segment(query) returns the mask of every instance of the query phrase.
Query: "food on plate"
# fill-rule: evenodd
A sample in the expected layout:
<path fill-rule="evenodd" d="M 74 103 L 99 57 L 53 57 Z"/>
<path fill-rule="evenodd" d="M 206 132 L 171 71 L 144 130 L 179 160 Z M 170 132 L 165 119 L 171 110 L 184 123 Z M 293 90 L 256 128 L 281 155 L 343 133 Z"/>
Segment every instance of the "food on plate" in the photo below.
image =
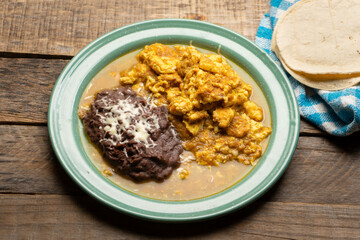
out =
<path fill-rule="evenodd" d="M 302 0 L 290 7 L 279 19 L 274 30 L 272 41 L 272 49 L 273 49 L 287 71 L 296 79 L 304 84 L 315 88 L 327 90 L 336 90 L 346 88 L 355 85 L 360 82 L 360 32 L 356 29 L 360 28 L 359 14 L 360 10 L 360 2 L 348 0 L 341 1 L 339 0 L 330 1 L 324 0 Z"/>
<path fill-rule="evenodd" d="M 265 98 L 256 84 L 246 72 L 217 54 L 209 52 L 201 52 L 192 46 L 171 46 L 155 43 L 119 59 L 105 67 L 91 82 L 85 91 L 80 102 L 78 113 L 84 124 L 85 131 L 92 142 L 97 143 L 97 149 L 84 138 L 84 146 L 94 163 L 103 174 L 123 188 L 141 195 L 158 199 L 179 200 L 188 200 L 206 196 L 222 191 L 246 176 L 264 152 L 271 131 L 269 110 Z"/>
<path fill-rule="evenodd" d="M 127 88 L 123 87 L 115 90 L 105 90 L 97 94 L 96 98 L 90 109 L 82 118 L 86 132 L 93 143 L 97 144 L 111 165 L 122 174 L 131 178 L 136 181 L 155 180 L 162 181 L 168 177 L 174 169 L 178 168 L 180 164 L 180 155 L 183 151 L 179 137 L 174 128 L 170 125 L 167 117 L 168 111 L 165 106 L 156 107 L 147 102 L 144 98 L 137 96 L 135 92 Z"/>

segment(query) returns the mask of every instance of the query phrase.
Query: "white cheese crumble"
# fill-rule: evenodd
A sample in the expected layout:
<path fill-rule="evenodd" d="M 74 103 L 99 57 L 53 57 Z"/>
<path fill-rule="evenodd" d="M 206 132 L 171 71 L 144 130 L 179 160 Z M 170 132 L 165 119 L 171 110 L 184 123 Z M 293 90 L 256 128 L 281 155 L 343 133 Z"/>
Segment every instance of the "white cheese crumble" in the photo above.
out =
<path fill-rule="evenodd" d="M 151 114 L 150 110 L 151 110 L 152 105 L 144 107 L 140 104 L 137 106 L 130 102 L 129 98 L 123 99 L 119 99 L 117 103 L 115 104 L 110 103 L 108 98 L 105 97 L 100 100 L 106 106 L 109 106 L 104 108 L 110 112 L 105 113 L 104 116 L 98 113 L 96 115 L 100 117 L 100 121 L 105 125 L 104 130 L 117 140 L 115 141 L 123 144 L 128 142 L 127 138 L 123 141 L 122 130 L 125 130 L 133 135 L 135 141 L 144 143 L 147 148 L 156 146 L 151 138 L 149 138 L 150 135 L 154 130 L 159 128 L 159 120 L 156 115 Z M 110 138 L 100 140 L 103 141 L 107 140 L 115 144 L 114 140 Z M 150 113 L 149 117 L 145 118 L 143 114 L 148 114 Z"/>
<path fill-rule="evenodd" d="M 195 161 L 195 157 L 193 153 L 189 151 L 185 151 L 185 149 L 180 156 L 181 162 L 182 163 L 192 163 L 190 162 Z"/>

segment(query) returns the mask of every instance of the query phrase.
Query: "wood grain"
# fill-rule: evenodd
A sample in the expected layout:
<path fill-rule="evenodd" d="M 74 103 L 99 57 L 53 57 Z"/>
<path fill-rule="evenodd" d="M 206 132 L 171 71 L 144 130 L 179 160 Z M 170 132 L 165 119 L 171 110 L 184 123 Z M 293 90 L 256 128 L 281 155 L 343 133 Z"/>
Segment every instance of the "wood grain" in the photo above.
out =
<path fill-rule="evenodd" d="M 0 123 L 41 124 L 46 124 L 47 120 L 47 114 L 48 104 L 52 90 L 57 79 L 63 69 L 70 60 L 54 59 L 24 58 L 0 58 L 0 86 L 2 86 L 0 93 L 0 106 Z M 307 134 L 324 134 L 319 130 L 303 120 L 301 123 L 301 132 Z"/>
<path fill-rule="evenodd" d="M 46 126 L 38 126 L 0 125 L 0 132 L 2 147 L 0 150 L 0 162 L 2 167 L 0 169 L 0 192 L 7 193 L 38 193 L 42 194 L 47 193 L 65 194 L 78 193 L 82 194 L 81 190 L 79 189 L 65 172 L 56 158 L 51 146 Z"/>
<path fill-rule="evenodd" d="M 281 179 L 263 198 L 268 201 L 322 203 L 360 204 L 359 192 L 360 180 L 359 156 L 360 150 L 360 142 L 355 137 L 343 138 L 340 143 L 333 138 L 310 137 L 300 137 L 299 143 L 289 167 Z M 52 194 L 83 194 L 81 190 L 75 185 L 59 164 L 51 148 L 46 126 L 36 126 L 0 125 L 0 136 L 2 136 L 2 147 L 0 151 L 0 192 L 7 193 Z"/>
<path fill-rule="evenodd" d="M 185 224 L 170 224 L 146 222 L 127 217 L 103 206 L 91 198 L 78 196 L 56 195 L 0 195 L 0 235 L 5 239 L 127 239 L 159 239 L 172 237 L 178 239 L 221 239 L 227 236 L 232 239 L 290 239 L 308 239 L 312 238 L 331 239 L 356 239 L 360 234 L 360 206 L 352 205 L 329 204 L 325 205 L 294 203 L 263 202 L 257 201 L 246 208 L 219 219 L 205 222 Z"/>
<path fill-rule="evenodd" d="M 90 0 L 86 1 L 74 1 L 70 0 L 52 1 L 47 0 L 33 1 L 19 1 L 3 0 L 0 12 L 0 52 L 12 52 L 61 55 L 74 55 L 83 47 L 100 36 L 114 29 L 133 23 L 145 20 L 163 18 L 190 18 L 203 20 L 224 26 L 241 34 L 253 40 L 261 18 L 268 6 L 268 0 L 207 1 L 203 0 L 154 0 L 150 2 L 146 0 L 120 1 L 113 0 L 105 1 Z"/>
<path fill-rule="evenodd" d="M 0 107 L 0 122 L 16 122 L 37 124 L 42 123 L 46 123 L 48 104 L 52 90 L 57 78 L 69 60 L 61 60 L 57 59 L 53 60 L 48 59 L 16 58 L 0 58 L 0 84 L 1 88 L 0 95 L 0 102 L 2 103 Z"/>
<path fill-rule="evenodd" d="M 61 0 L 2 0 L 0 6 L 0 164 L 0 239 L 162 239 L 166 238 L 187 239 L 358 239 L 360 235 L 360 133 L 344 138 L 331 137 L 302 119 L 301 124 L 301 136 L 291 163 L 283 176 L 268 192 L 257 201 L 243 209 L 221 218 L 200 223 L 180 224 L 151 223 L 131 218 L 106 207 L 93 199 L 81 190 L 64 171 L 52 150 L 46 125 L 48 103 L 52 89 L 60 73 L 72 56 L 89 43 L 105 33 L 122 26 L 144 20 L 160 18 L 186 18 L 210 22 L 229 28 L 253 40 L 262 15 L 269 10 L 269 0 L 225 0 L 221 1 L 189 0 L 131 0 L 83 1 Z"/>

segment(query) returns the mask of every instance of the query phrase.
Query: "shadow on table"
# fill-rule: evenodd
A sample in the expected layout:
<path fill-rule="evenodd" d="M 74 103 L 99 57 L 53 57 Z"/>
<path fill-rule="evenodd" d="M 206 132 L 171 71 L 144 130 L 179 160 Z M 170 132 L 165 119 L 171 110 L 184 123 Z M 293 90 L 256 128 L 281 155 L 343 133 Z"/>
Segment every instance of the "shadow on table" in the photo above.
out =
<path fill-rule="evenodd" d="M 256 214 L 257 211 L 261 211 L 262 205 L 266 204 L 261 199 L 249 205 L 244 208 L 224 216 L 213 219 L 198 222 L 178 223 L 153 222 L 132 217 L 113 210 L 101 204 L 92 198 L 88 197 L 89 198 L 73 198 L 77 205 L 90 214 L 102 225 L 106 225 L 106 229 L 117 229 L 121 233 L 127 232 L 129 236 L 165 238 L 180 238 L 201 236 L 202 238 L 210 234 L 213 238 L 218 233 L 223 233 L 236 226 L 242 225 L 246 225 L 252 215 Z"/>
<path fill-rule="evenodd" d="M 345 137 L 341 137 L 329 136 L 327 139 L 331 145 L 335 146 L 333 147 L 343 152 L 345 152 L 350 155 L 355 154 L 360 152 L 360 132 L 356 132 L 349 136 Z"/>
<path fill-rule="evenodd" d="M 267 203 L 276 201 L 283 181 L 286 175 L 286 171 L 284 175 L 264 196 L 246 207 L 221 217 L 209 220 L 199 222 L 179 223 L 153 222 L 132 217 L 121 213 L 109 208 L 87 195 L 78 186 L 70 186 L 72 192 L 70 196 L 81 213 L 88 216 L 94 226 L 99 226 L 116 233 L 118 232 L 120 236 L 125 233 L 130 236 L 138 237 L 173 238 L 197 237 L 198 236 L 204 237 L 209 236 L 214 237 L 221 233 L 239 231 L 242 235 L 241 228 L 249 228 L 249 224 L 253 224 L 253 220 Z M 360 137 L 356 135 L 344 138 L 339 138 L 328 136 L 323 140 L 330 143 L 331 147 L 336 149 L 341 152 L 346 152 L 347 154 L 357 156 L 360 149 Z M 62 178 L 66 175 L 63 169 L 57 171 L 60 182 L 65 186 L 70 183 Z M 328 149 L 324 147 L 323 151 L 328 151 Z"/>
<path fill-rule="evenodd" d="M 130 237 L 177 238 L 198 237 L 204 237 L 208 236 L 215 237 L 219 234 L 219 236 L 224 236 L 223 234 L 230 231 L 230 232 L 234 233 L 235 225 L 237 229 L 235 231 L 241 234 L 241 228 L 251 228 L 254 226 L 247 226 L 254 223 L 252 220 L 267 202 L 271 202 L 271 200 L 278 190 L 278 186 L 281 185 L 281 178 L 266 194 L 259 199 L 243 208 L 226 215 L 217 218 L 195 222 L 176 223 L 156 222 L 135 218 L 116 211 L 102 204 L 89 196 L 72 196 L 72 199 L 85 215 L 90 215 L 90 218 L 94 219 L 94 226 L 99 225 L 104 227 L 104 234 L 109 230 L 113 233 L 118 231 L 119 235 L 126 233 Z"/>

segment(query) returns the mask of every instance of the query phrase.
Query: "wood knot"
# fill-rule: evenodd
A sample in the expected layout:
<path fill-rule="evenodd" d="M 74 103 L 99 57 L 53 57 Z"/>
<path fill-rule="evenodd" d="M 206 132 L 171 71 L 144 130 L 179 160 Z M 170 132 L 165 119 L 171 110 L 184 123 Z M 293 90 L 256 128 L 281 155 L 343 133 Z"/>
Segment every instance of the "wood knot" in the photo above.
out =
<path fill-rule="evenodd" d="M 202 21 L 205 20 L 205 16 L 200 14 L 196 14 L 188 13 L 190 14 L 186 14 L 183 18 L 189 19 L 198 20 Z"/>

